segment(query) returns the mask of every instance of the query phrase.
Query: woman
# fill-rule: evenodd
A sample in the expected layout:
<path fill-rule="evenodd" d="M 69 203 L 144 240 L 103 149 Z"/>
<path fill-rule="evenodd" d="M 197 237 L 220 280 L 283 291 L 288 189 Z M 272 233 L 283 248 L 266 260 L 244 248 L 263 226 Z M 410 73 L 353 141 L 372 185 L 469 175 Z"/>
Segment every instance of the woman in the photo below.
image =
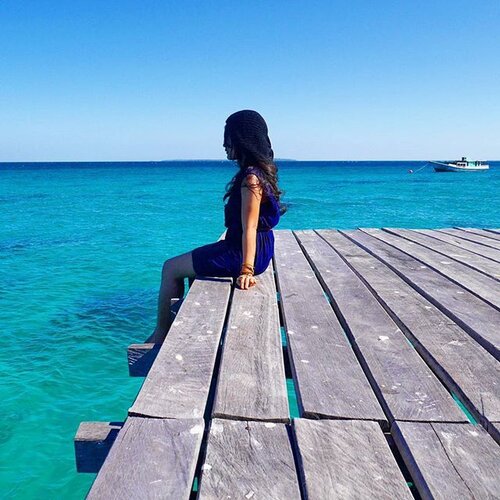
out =
<path fill-rule="evenodd" d="M 231 115 L 226 121 L 224 136 L 224 146 L 228 160 L 236 160 L 239 170 L 227 186 L 223 200 L 228 200 L 224 207 L 226 234 L 223 240 L 196 248 L 192 251 L 167 260 L 163 265 L 162 278 L 159 295 L 157 325 L 148 342 L 162 343 L 169 328 L 170 306 L 171 298 L 184 296 L 184 278 L 197 276 L 234 277 L 238 286 L 245 290 L 256 285 L 255 275 L 263 273 L 267 268 L 272 258 L 274 250 L 274 236 L 272 230 L 286 209 L 280 202 L 281 192 L 278 187 L 277 168 L 273 162 L 274 156 L 265 121 L 259 113 L 251 110 L 242 110 Z"/>

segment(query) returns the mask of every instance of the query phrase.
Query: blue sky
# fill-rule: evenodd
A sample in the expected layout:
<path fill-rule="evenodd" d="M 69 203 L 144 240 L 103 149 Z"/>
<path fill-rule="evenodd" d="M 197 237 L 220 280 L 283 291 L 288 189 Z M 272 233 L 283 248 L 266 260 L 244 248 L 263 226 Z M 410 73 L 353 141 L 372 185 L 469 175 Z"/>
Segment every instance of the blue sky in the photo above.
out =
<path fill-rule="evenodd" d="M 419 159 L 454 158 L 463 154 L 484 159 L 500 159 L 500 0 L 298 1 L 226 1 L 0 0 L 0 161 L 65 161 L 224 158 L 222 130 L 227 115 L 244 108 L 257 109 L 267 120 L 276 156 L 303 159 Z"/>

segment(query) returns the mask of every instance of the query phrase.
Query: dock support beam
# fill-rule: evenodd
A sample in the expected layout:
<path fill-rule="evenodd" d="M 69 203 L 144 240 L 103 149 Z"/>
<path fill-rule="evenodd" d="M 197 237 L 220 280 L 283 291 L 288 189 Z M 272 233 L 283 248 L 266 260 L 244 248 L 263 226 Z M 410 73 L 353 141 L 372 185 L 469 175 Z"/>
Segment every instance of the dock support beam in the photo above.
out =
<path fill-rule="evenodd" d="M 88 473 L 97 473 L 100 469 L 109 452 L 110 449 L 123 425 L 121 422 L 81 422 L 74 439 L 76 466 L 77 472 Z"/>

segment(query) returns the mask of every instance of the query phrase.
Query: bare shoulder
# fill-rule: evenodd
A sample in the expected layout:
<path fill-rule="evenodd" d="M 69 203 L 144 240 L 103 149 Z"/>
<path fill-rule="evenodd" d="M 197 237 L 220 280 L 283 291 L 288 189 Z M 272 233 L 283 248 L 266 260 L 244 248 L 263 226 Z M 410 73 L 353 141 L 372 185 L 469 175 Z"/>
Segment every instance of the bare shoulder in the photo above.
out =
<path fill-rule="evenodd" d="M 254 173 L 249 173 L 243 178 L 241 186 L 242 200 L 254 200 L 258 203 L 260 203 L 262 199 L 263 191 L 260 179 Z"/>
<path fill-rule="evenodd" d="M 243 178 L 241 186 L 244 187 L 255 187 L 260 186 L 261 183 L 259 178 L 255 174 L 251 173 L 249 173 Z"/>

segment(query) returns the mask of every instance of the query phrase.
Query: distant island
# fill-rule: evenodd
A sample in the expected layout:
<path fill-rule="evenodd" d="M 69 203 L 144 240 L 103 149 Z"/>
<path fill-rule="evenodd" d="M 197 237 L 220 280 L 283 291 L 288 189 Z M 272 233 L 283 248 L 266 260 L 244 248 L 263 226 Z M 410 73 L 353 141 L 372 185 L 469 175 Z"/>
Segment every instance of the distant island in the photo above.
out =
<path fill-rule="evenodd" d="M 165 162 L 229 162 L 233 160 L 219 159 L 167 159 L 165 160 L 161 160 L 157 161 L 162 163 Z M 274 158 L 274 161 L 297 161 L 299 160 L 288 158 Z"/>

